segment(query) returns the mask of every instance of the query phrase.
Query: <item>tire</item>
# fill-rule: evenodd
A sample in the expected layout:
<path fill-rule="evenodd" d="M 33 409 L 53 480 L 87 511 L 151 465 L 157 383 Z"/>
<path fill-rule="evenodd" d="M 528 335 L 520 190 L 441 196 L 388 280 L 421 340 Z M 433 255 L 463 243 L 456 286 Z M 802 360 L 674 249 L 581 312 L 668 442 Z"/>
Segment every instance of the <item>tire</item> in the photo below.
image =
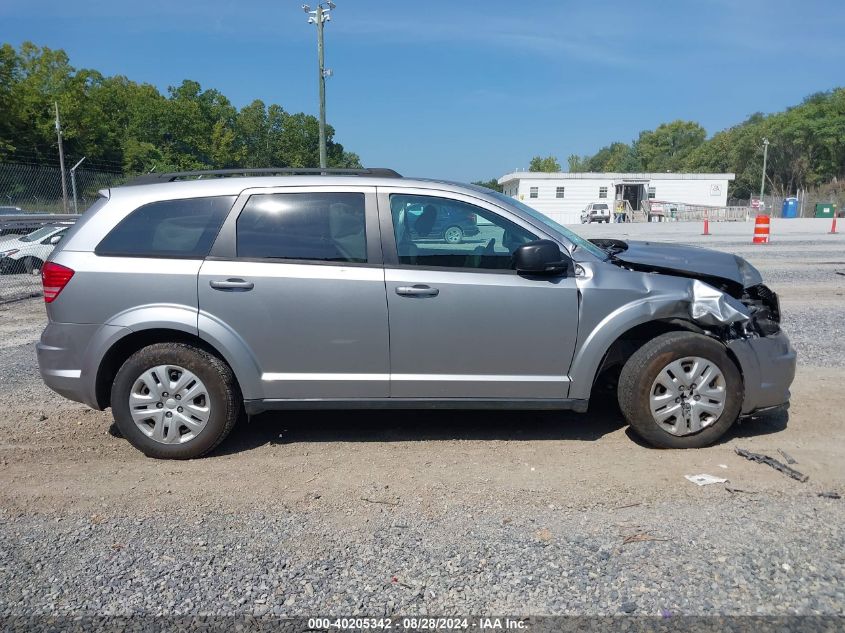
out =
<path fill-rule="evenodd" d="M 30 275 L 36 276 L 40 276 L 43 263 L 40 259 L 33 257 L 28 257 L 23 260 L 22 267 L 23 271 Z"/>
<path fill-rule="evenodd" d="M 644 345 L 631 356 L 622 369 L 618 385 L 618 401 L 623 414 L 636 434 L 653 446 L 661 448 L 698 448 L 713 444 L 733 425 L 740 413 L 744 391 L 741 374 L 721 344 L 706 336 L 689 332 L 672 332 L 658 336 Z M 683 398 L 678 399 L 662 385 L 674 370 Z M 679 408 L 681 415 L 671 417 L 662 424 L 655 417 L 662 417 Z M 666 366 L 676 362 L 679 369 L 690 368 L 690 373 L 686 374 Z M 704 381 L 713 373 L 721 375 L 705 385 Z M 694 368 L 693 359 L 705 362 L 698 365 L 699 373 Z M 683 386 L 684 381 L 693 384 L 694 392 Z M 710 412 L 718 408 L 717 402 L 721 402 L 721 409 L 718 414 Z M 659 408 L 657 414 L 652 413 L 652 402 Z M 696 376 L 688 381 L 690 375 Z"/>
<path fill-rule="evenodd" d="M 231 369 L 218 357 L 185 343 L 157 343 L 141 349 L 126 360 L 115 377 L 111 392 L 111 404 L 115 421 L 123 436 L 135 447 L 149 457 L 164 459 L 188 459 L 200 457 L 212 450 L 225 439 L 243 412 L 242 398 Z M 178 378 L 192 375 L 195 379 L 173 393 L 166 392 L 167 384 L 179 388 Z M 145 403 L 135 407 L 137 417 L 148 411 L 150 415 L 148 419 L 136 422 L 130 406 L 130 396 L 135 404 L 143 399 Z M 164 383 L 165 377 L 158 377 L 162 366 L 168 366 L 175 371 L 165 379 L 178 382 Z M 150 390 L 148 386 L 157 380 L 162 383 Z M 188 399 L 195 394 L 202 393 L 188 404 Z M 180 393 L 185 394 L 186 400 L 178 398 Z M 176 420 L 188 422 L 191 428 Z M 175 421 L 175 431 L 170 430 Z M 168 419 L 163 416 L 171 413 Z"/>
<path fill-rule="evenodd" d="M 458 226 L 450 226 L 444 230 L 444 239 L 447 243 L 452 244 L 461 244 L 463 241 L 463 230 Z"/>

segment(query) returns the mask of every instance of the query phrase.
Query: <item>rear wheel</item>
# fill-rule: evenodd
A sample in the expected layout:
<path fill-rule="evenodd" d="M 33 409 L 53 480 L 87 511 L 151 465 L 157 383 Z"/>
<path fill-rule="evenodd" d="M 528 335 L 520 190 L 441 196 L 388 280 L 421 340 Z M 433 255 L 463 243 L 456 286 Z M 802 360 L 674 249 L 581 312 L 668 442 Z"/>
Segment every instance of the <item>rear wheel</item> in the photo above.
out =
<path fill-rule="evenodd" d="M 447 243 L 452 244 L 458 244 L 462 243 L 464 235 L 463 234 L 463 230 L 458 226 L 452 226 L 447 228 L 444 232 L 444 238 Z"/>
<path fill-rule="evenodd" d="M 722 436 L 736 420 L 740 413 L 743 391 L 741 374 L 726 352 L 723 346 L 706 336 L 688 332 L 672 332 L 657 337 L 647 343 L 631 356 L 623 368 L 619 378 L 618 397 L 621 410 L 634 431 L 652 445 L 664 448 L 695 448 L 710 445 Z"/>
<path fill-rule="evenodd" d="M 242 410 L 242 401 L 231 369 L 216 356 L 187 344 L 179 343 L 160 343 L 143 348 L 131 356 L 119 370 L 112 386 L 111 403 L 115 420 L 123 436 L 134 446 L 150 457 L 172 459 L 186 459 L 199 457 L 216 447 L 230 433 Z"/>

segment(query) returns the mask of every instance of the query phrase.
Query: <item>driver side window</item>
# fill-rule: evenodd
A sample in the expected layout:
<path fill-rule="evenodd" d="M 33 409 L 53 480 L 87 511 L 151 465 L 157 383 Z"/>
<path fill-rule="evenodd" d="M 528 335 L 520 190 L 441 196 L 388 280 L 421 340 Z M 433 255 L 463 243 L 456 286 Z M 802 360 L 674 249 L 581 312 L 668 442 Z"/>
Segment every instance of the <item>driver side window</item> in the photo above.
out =
<path fill-rule="evenodd" d="M 440 267 L 503 270 L 513 269 L 513 252 L 522 244 L 536 240 L 537 236 L 494 213 L 485 209 L 460 201 L 432 196 L 391 194 L 390 205 L 398 256 L 400 264 L 424 267 Z"/>

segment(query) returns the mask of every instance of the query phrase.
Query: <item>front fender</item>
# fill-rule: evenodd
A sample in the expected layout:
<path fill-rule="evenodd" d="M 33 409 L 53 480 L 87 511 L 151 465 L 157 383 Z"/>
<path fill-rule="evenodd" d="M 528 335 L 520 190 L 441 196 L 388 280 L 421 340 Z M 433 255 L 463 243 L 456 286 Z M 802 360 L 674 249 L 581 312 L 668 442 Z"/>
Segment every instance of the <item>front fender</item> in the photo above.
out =
<path fill-rule="evenodd" d="M 746 308 L 739 302 L 718 290 L 698 280 L 661 274 L 645 273 L 623 269 L 610 264 L 583 265 L 583 274 L 577 279 L 580 295 L 578 340 L 571 367 L 569 397 L 576 399 L 589 398 L 596 375 L 607 352 L 617 339 L 632 328 L 651 322 L 680 319 L 702 326 L 725 325 L 749 318 Z"/>

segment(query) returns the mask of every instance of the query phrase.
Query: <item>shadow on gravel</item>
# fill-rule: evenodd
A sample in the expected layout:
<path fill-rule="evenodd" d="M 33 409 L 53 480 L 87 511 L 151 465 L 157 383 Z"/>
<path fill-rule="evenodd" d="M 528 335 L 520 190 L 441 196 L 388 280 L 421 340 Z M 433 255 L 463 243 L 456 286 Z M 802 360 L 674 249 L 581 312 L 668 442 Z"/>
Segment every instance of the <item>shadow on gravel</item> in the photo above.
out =
<path fill-rule="evenodd" d="M 603 403 L 591 406 L 589 412 L 585 414 L 563 411 L 478 411 L 470 410 L 450 411 L 446 410 L 430 411 L 367 410 L 353 411 L 298 411 L 265 413 L 252 418 L 249 423 L 236 426 L 227 440 L 210 455 L 225 455 L 245 451 L 269 444 L 284 444 L 302 442 L 389 442 L 467 440 L 569 440 L 594 441 L 626 425 L 615 403 Z"/>
<path fill-rule="evenodd" d="M 779 432 L 786 429 L 789 417 L 787 411 L 780 411 L 761 415 L 757 417 L 744 419 L 734 424 L 714 445 L 718 446 L 736 439 L 767 435 Z M 630 427 L 626 429 L 626 434 L 630 440 L 642 447 L 647 448 L 653 448 L 632 431 Z"/>
<path fill-rule="evenodd" d="M 762 414 L 752 418 L 745 418 L 735 425 L 720 439 L 718 443 L 725 443 L 735 439 L 767 435 L 783 431 L 786 429 L 789 421 L 789 415 L 788 410 L 783 410 Z"/>
<path fill-rule="evenodd" d="M 526 411 L 421 411 L 417 410 L 299 411 L 265 413 L 235 427 L 231 434 L 210 456 L 235 454 L 268 445 L 313 442 L 390 442 L 464 440 L 568 440 L 595 441 L 627 425 L 614 401 L 604 401 L 590 407 L 589 413 Z M 746 419 L 734 425 L 716 444 L 723 444 L 735 439 L 767 435 L 786 430 L 789 419 L 788 411 L 778 411 Z M 631 441 L 644 448 L 652 448 L 627 427 L 626 434 Z M 122 436 L 116 424 L 112 423 L 107 432 L 118 439 Z"/>
<path fill-rule="evenodd" d="M 614 400 L 605 399 L 591 406 L 588 413 L 532 411 L 423 411 L 415 410 L 297 411 L 265 413 L 254 417 L 247 423 L 238 425 L 224 443 L 212 452 L 212 456 L 235 454 L 268 445 L 315 442 L 395 442 L 463 440 L 563 440 L 594 441 L 627 426 Z M 718 444 L 741 438 L 777 433 L 785 429 L 789 420 L 788 411 L 779 411 L 744 420 L 733 426 Z M 640 446 L 649 447 L 630 430 L 626 429 L 628 437 Z"/>

